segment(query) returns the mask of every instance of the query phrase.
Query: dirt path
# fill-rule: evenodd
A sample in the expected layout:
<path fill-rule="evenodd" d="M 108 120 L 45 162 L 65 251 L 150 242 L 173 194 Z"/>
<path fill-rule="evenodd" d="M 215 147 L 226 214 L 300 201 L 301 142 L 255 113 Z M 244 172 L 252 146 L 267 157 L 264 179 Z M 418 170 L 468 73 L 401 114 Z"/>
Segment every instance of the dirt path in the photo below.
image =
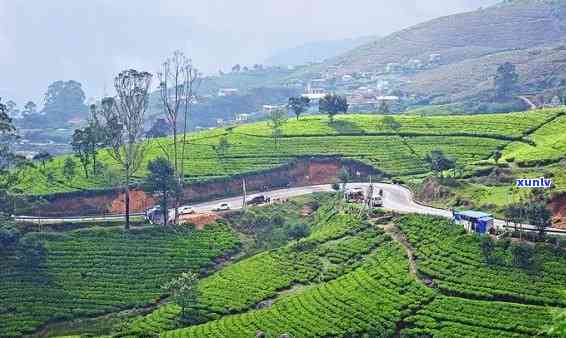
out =
<path fill-rule="evenodd" d="M 377 226 L 384 230 L 388 234 L 405 249 L 407 256 L 409 260 L 409 270 L 410 274 L 425 285 L 429 287 L 435 286 L 433 280 L 419 273 L 417 267 L 415 256 L 414 254 L 415 250 L 407 240 L 405 236 L 399 229 L 395 224 L 387 223 L 389 224 L 377 224 Z"/>

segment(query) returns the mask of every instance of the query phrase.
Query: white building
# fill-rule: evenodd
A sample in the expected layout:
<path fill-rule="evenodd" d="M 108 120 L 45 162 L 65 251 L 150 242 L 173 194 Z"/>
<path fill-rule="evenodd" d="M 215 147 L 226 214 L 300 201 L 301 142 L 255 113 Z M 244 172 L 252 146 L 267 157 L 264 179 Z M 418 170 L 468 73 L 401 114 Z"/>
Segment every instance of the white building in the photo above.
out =
<path fill-rule="evenodd" d="M 220 88 L 218 92 L 218 96 L 224 97 L 227 96 L 233 96 L 238 94 L 238 89 L 234 88 Z"/>

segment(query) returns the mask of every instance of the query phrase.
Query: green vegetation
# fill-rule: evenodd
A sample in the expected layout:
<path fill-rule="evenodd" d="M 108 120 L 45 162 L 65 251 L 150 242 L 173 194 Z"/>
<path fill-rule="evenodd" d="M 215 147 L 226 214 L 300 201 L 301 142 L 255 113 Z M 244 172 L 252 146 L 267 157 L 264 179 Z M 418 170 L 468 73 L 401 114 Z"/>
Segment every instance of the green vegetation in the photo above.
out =
<path fill-rule="evenodd" d="M 562 251 L 557 251 L 541 245 L 536 247 L 534 255 L 534 264 L 529 268 L 514 267 L 513 246 L 503 241 L 499 241 L 504 247 L 496 250 L 497 264 L 487 265 L 481 249 L 480 238 L 466 234 L 463 227 L 455 225 L 446 220 L 424 216 L 409 216 L 401 219 L 398 225 L 416 251 L 419 272 L 433 279 L 438 289 L 449 294 L 488 300 L 511 301 L 519 303 L 547 305 L 566 305 L 565 301 L 561 298 L 561 289 L 566 283 L 566 254 Z"/>
<path fill-rule="evenodd" d="M 26 267 L 17 260 L 16 253 L 4 253 L 0 262 L 0 277 L 2 284 L 0 291 L 0 336 L 16 336 L 32 331 L 47 320 L 62 320 L 96 315 L 136 306 L 142 306 L 157 300 L 162 294 L 161 286 L 179 274 L 190 270 L 199 272 L 213 267 L 213 260 L 237 249 L 239 240 L 225 224 L 219 223 L 199 232 L 189 228 L 164 229 L 152 227 L 127 231 L 117 228 L 77 230 L 65 233 L 53 233 L 33 234 L 45 245 L 46 253 L 38 266 Z"/>
<path fill-rule="evenodd" d="M 209 130 L 190 135 L 185 174 L 186 181 L 202 180 L 267 169 L 279 166 L 299 156 L 339 156 L 360 160 L 394 176 L 428 173 L 424 157 L 434 149 L 440 150 L 449 157 L 457 159 L 460 165 L 469 165 L 490 157 L 495 149 L 503 147 L 512 140 L 516 140 L 555 116 L 560 110 L 543 110 L 534 112 L 490 115 L 421 117 L 417 116 L 400 116 L 396 119 L 402 126 L 395 132 L 377 122 L 383 117 L 376 115 L 347 115 L 337 116 L 334 123 L 329 123 L 328 118 L 321 116 L 308 116 L 298 120 L 291 119 L 280 125 L 277 145 L 270 141 L 272 133 L 266 122 L 239 126 L 234 128 Z M 22 173 L 19 188 L 30 194 L 40 194 L 117 186 L 120 168 L 103 149 L 99 156 L 102 168 L 96 176 L 87 178 L 79 172 L 72 180 L 63 178 L 64 155 L 46 164 L 46 170 L 52 173 L 53 178 L 50 185 L 45 174 L 37 169 L 30 169 Z M 163 152 L 156 142 L 170 144 L 169 140 L 154 139 L 147 150 L 146 162 L 157 157 Z M 231 146 L 224 149 L 221 156 L 215 151 L 222 139 Z M 148 173 L 142 170 L 138 175 L 144 176 Z"/>
<path fill-rule="evenodd" d="M 217 273 L 202 280 L 199 284 L 199 302 L 187 311 L 194 322 L 205 322 L 217 319 L 222 316 L 251 310 L 258 304 L 278 297 L 287 290 L 299 289 L 332 280 L 349 273 L 363 264 L 366 258 L 370 256 L 374 250 L 390 239 L 382 231 L 374 228 L 356 216 L 343 212 L 336 213 L 329 203 L 319 209 L 316 216 L 317 220 L 316 225 L 312 227 L 312 234 L 307 238 L 275 250 L 266 251 L 228 266 Z M 165 328 L 175 327 L 180 309 L 175 305 L 166 305 L 159 313 L 155 312 L 133 323 L 132 332 L 160 332 Z"/>
<path fill-rule="evenodd" d="M 369 257 L 365 263 L 351 272 L 335 279 L 292 294 L 274 302 L 270 307 L 241 314 L 227 317 L 201 325 L 165 333 L 163 337 L 211 337 L 221 335 L 236 337 L 252 336 L 258 329 L 271 337 L 286 333 L 299 337 L 314 336 L 346 336 L 369 332 L 380 334 L 386 336 L 394 334 L 397 321 L 401 319 L 403 311 L 424 301 L 431 296 L 432 292 L 408 277 L 408 265 L 401 248 L 391 242 L 380 247 L 378 251 Z"/>
<path fill-rule="evenodd" d="M 410 328 L 402 330 L 402 334 L 408 337 L 413 337 L 431 335 L 437 337 L 461 337 L 465 336 L 486 337 L 532 337 L 540 334 L 545 324 L 551 320 L 551 311 L 548 307 L 489 301 L 482 301 L 440 296 L 431 303 L 426 305 L 414 315 L 404 320 L 410 324 Z"/>
<path fill-rule="evenodd" d="M 523 143 L 513 143 L 505 149 L 503 158 L 506 160 L 512 159 L 517 162 L 522 162 L 526 165 L 534 165 L 548 161 L 556 161 L 566 156 L 566 133 L 564 132 L 566 124 L 566 115 L 561 115 L 553 121 L 547 124 L 533 133 L 529 137 L 536 145 L 531 145 Z"/>

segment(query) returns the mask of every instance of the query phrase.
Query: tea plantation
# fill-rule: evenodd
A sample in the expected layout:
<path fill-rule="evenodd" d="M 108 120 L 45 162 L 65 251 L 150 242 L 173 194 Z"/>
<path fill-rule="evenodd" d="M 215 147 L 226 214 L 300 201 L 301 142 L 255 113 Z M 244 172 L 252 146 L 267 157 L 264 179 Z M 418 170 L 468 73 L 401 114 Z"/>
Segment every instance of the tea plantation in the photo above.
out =
<path fill-rule="evenodd" d="M 423 159 L 432 149 L 441 149 L 448 155 L 456 158 L 461 165 L 469 165 L 489 158 L 494 150 L 512 143 L 513 147 L 539 148 L 538 142 L 545 144 L 543 139 L 535 135 L 529 138 L 529 134 L 541 127 L 559 131 L 566 121 L 563 117 L 557 118 L 563 111 L 550 109 L 531 112 L 464 116 L 438 116 L 424 117 L 409 115 L 395 117 L 402 127 L 395 131 L 383 124 L 383 116 L 354 114 L 338 116 L 333 124 L 324 116 L 306 116 L 299 120 L 289 119 L 282 127 L 283 134 L 277 145 L 272 138 L 270 126 L 265 122 L 211 130 L 190 134 L 188 138 L 189 147 L 187 155 L 186 180 L 193 181 L 263 170 L 279 166 L 298 156 L 310 155 L 346 157 L 362 161 L 393 176 L 403 176 L 427 173 L 428 169 Z M 40 194 L 116 186 L 119 169 L 103 149 L 98 156 L 105 166 L 98 175 L 87 178 L 80 169 L 72 180 L 64 179 L 62 172 L 64 157 L 58 157 L 46 164 L 45 171 L 42 166 L 22 172 L 19 188 L 29 194 Z M 161 146 L 170 147 L 170 139 L 154 139 L 148 145 L 146 161 L 161 155 Z M 218 154 L 214 149 L 223 135 L 230 145 L 224 154 Z M 526 151 L 510 150 L 509 154 L 521 160 Z M 548 152 L 548 156 L 554 157 L 559 148 L 552 153 Z M 146 175 L 142 169 L 137 175 Z M 550 149 L 556 146 L 542 145 Z"/>
<path fill-rule="evenodd" d="M 146 334 L 159 334 L 163 337 L 249 337 L 261 331 L 269 337 L 289 334 L 295 337 L 360 336 L 365 334 L 387 337 L 399 334 L 403 337 L 517 337 L 546 336 L 543 332 L 553 318 L 554 310 L 566 307 L 560 295 L 565 288 L 563 269 L 566 256 L 549 248 L 537 248 L 537 260 L 541 265 L 536 271 L 508 266 L 490 266 L 483 260 L 478 238 L 464 233 L 460 228 L 444 220 L 433 217 L 413 215 L 400 217 L 395 222 L 414 248 L 418 272 L 432 277 L 433 285 L 428 285 L 409 273 L 409 261 L 402 247 L 376 226 L 348 212 L 334 214 L 321 208 L 319 218 L 327 220 L 315 225 L 313 234 L 306 239 L 279 249 L 256 255 L 225 268 L 199 283 L 199 302 L 189 309 L 191 319 L 198 322 L 188 326 L 179 321 L 180 309 L 176 304 L 168 304 L 148 315 L 135 320 L 124 335 L 130 337 Z"/>
<path fill-rule="evenodd" d="M 238 249 L 239 241 L 235 234 L 227 225 L 219 223 L 200 231 L 187 229 L 168 230 L 151 227 L 126 231 L 117 228 L 81 230 L 63 233 L 37 235 L 43 243 L 47 253 L 42 262 L 35 268 L 24 268 L 13 254 L 3 254 L 0 265 L 0 337 L 12 337 L 33 331 L 47 320 L 58 320 L 97 315 L 151 303 L 162 295 L 161 286 L 179 273 L 189 270 L 198 271 L 212 267 L 214 259 Z"/>

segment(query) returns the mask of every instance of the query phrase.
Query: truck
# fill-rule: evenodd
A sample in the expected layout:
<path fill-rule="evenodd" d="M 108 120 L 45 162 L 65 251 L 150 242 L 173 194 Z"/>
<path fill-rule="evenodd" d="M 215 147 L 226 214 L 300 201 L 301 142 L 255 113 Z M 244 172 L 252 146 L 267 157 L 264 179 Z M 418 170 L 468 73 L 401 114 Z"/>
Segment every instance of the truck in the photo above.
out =
<path fill-rule="evenodd" d="M 255 195 L 257 196 L 253 196 L 246 200 L 246 204 L 249 205 L 258 205 L 268 203 L 270 202 L 270 198 L 263 195 Z"/>

